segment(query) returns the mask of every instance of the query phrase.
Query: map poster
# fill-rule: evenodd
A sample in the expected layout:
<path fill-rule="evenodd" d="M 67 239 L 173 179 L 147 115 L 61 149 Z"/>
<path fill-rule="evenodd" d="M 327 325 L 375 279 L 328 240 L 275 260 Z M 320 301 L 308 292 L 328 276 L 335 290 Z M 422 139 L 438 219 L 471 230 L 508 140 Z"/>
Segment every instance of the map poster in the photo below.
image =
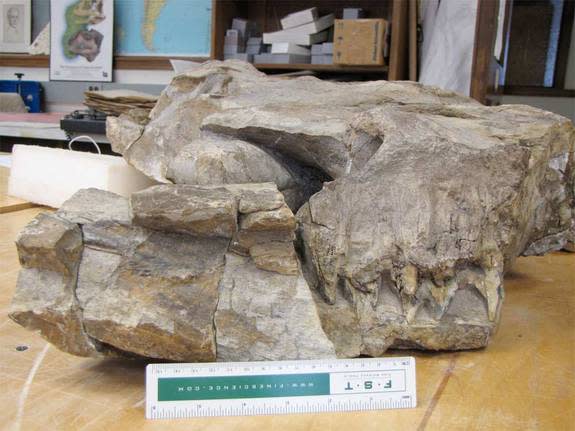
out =
<path fill-rule="evenodd" d="M 114 0 L 51 0 L 50 5 L 51 38 L 50 75 L 50 80 L 112 82 L 113 43 L 114 15 Z"/>
<path fill-rule="evenodd" d="M 115 54 L 123 56 L 133 55 L 140 56 L 175 56 L 208 57 L 210 53 L 211 14 L 212 0 L 115 0 Z"/>

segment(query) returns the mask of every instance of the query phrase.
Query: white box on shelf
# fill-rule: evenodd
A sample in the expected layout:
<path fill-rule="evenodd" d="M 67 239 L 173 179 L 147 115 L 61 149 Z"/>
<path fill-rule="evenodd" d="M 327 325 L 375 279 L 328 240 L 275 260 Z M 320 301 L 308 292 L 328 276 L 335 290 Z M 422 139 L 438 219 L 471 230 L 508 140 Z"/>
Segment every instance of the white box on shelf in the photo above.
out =
<path fill-rule="evenodd" d="M 257 64 L 309 64 L 311 60 L 311 56 L 307 55 L 287 54 L 262 54 L 254 56 L 254 63 Z"/>
<path fill-rule="evenodd" d="M 263 34 L 263 40 L 265 44 L 288 42 L 300 45 L 310 45 L 316 43 L 327 41 L 328 31 L 323 31 L 334 25 L 334 14 L 330 14 L 324 16 L 313 22 L 284 30 Z"/>
<path fill-rule="evenodd" d="M 285 43 L 273 43 L 271 46 L 271 54 L 293 54 L 306 55 L 310 55 L 311 53 L 310 49 L 293 43 L 283 42 Z"/>
<path fill-rule="evenodd" d="M 309 9 L 299 11 L 289 14 L 281 19 L 281 25 L 283 29 L 287 29 L 295 27 L 314 21 L 318 20 L 318 15 L 317 8 L 314 7 Z"/>

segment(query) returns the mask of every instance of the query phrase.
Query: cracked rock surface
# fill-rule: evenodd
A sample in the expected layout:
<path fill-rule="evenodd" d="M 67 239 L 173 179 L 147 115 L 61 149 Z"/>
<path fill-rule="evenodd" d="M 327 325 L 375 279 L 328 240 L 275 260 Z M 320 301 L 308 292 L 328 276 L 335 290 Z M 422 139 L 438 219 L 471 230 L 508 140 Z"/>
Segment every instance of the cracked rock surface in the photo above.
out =
<path fill-rule="evenodd" d="M 234 361 L 382 355 L 388 348 L 467 349 L 486 346 L 499 321 L 504 296 L 503 275 L 517 256 L 547 253 L 552 250 L 575 249 L 575 131 L 570 121 L 557 115 L 522 105 L 487 107 L 453 93 L 408 82 L 335 83 L 308 77 L 289 79 L 265 76 L 246 63 L 213 61 L 173 78 L 148 118 L 125 115 L 108 119 L 108 134 L 114 148 L 139 170 L 162 184 L 134 194 L 130 200 L 94 189 L 80 191 L 55 214 L 38 216 L 22 233 L 17 241 L 22 267 L 10 317 L 39 333 L 61 349 L 79 355 L 137 356 L 180 361 Z"/>
<path fill-rule="evenodd" d="M 133 194 L 130 201 L 118 195 L 95 189 L 81 190 L 53 214 L 39 214 L 20 235 L 17 242 L 22 267 L 10 316 L 18 323 L 35 330 L 62 350 L 82 356 L 132 356 L 179 361 L 254 360 L 335 356 L 334 346 L 323 331 L 309 287 L 299 268 L 293 242 L 296 219 L 273 183 L 213 187 L 178 185 L 161 185 Z M 236 244 L 238 234 L 254 240 L 243 242 L 245 249 Z M 255 217 L 254 221 L 242 227 L 243 218 Z M 114 208 L 106 219 L 102 208 Z"/>

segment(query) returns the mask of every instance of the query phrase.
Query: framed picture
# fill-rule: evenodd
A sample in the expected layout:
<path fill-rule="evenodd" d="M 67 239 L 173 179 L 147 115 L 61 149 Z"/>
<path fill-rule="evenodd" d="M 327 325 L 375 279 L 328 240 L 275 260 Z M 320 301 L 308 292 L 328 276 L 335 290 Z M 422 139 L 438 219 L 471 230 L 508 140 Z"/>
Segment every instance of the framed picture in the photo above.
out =
<path fill-rule="evenodd" d="M 0 0 L 0 52 L 7 53 L 27 53 L 31 40 L 31 0 Z"/>
<path fill-rule="evenodd" d="M 71 81 L 112 82 L 112 76 L 114 14 L 114 0 L 51 0 L 50 5 L 50 80 Z"/>

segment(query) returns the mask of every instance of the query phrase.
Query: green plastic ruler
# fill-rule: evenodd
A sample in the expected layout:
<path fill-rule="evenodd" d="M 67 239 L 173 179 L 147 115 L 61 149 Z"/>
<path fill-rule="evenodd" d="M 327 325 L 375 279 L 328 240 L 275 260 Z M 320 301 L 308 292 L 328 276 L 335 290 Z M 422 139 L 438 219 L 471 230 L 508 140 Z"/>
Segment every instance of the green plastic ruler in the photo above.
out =
<path fill-rule="evenodd" d="M 163 419 L 220 416 L 280 414 L 404 408 L 416 407 L 416 392 L 415 359 L 411 357 L 391 357 L 387 358 L 366 358 L 342 360 L 337 359 L 260 362 L 186 364 L 150 364 L 146 370 L 146 418 L 151 419 Z"/>

